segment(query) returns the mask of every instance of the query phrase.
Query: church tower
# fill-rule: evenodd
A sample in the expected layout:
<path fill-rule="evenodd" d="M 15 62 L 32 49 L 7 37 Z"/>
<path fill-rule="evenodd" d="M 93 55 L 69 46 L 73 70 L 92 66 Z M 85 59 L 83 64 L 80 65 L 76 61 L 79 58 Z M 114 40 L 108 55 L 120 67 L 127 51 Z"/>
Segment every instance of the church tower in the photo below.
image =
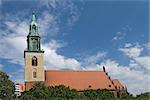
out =
<path fill-rule="evenodd" d="M 32 15 L 32 19 L 29 27 L 29 33 L 27 37 L 27 48 L 24 52 L 25 68 L 25 84 L 26 84 L 37 81 L 43 81 L 45 80 L 44 71 L 44 56 L 43 58 L 44 54 L 44 52 L 45 51 L 41 50 L 40 38 L 39 33 L 39 28 L 37 22 L 35 13 L 33 11 Z"/>

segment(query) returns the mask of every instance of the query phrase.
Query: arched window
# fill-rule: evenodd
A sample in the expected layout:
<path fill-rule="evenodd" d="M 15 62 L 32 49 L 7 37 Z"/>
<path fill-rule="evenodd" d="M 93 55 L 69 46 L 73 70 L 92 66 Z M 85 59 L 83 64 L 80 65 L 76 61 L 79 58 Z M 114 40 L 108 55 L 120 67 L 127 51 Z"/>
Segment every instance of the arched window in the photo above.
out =
<path fill-rule="evenodd" d="M 32 30 L 35 35 L 36 31 L 36 26 L 34 25 L 33 24 L 32 29 Z"/>
<path fill-rule="evenodd" d="M 34 56 L 32 59 L 32 66 L 37 66 L 37 58 Z"/>
<path fill-rule="evenodd" d="M 36 30 L 36 26 L 34 25 L 33 24 L 32 29 Z"/>
<path fill-rule="evenodd" d="M 37 76 L 37 70 L 35 69 L 33 69 L 33 78 L 36 78 Z"/>

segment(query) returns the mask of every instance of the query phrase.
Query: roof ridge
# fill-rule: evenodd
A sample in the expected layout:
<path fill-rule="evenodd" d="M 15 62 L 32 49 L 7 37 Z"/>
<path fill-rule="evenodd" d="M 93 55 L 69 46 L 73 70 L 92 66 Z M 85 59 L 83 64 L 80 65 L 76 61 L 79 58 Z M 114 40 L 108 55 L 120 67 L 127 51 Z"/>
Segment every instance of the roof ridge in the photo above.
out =
<path fill-rule="evenodd" d="M 66 71 L 79 72 L 103 72 L 106 73 L 104 71 L 98 70 L 44 70 L 47 71 Z"/>

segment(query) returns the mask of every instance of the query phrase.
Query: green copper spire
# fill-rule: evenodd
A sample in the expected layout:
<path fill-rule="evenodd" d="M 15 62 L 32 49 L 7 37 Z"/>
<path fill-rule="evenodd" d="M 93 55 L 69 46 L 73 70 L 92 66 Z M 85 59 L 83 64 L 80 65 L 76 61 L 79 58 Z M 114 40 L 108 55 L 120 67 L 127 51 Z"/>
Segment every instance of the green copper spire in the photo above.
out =
<path fill-rule="evenodd" d="M 34 10 L 32 13 L 32 21 L 36 21 L 36 18 Z"/>
<path fill-rule="evenodd" d="M 35 12 L 32 12 L 32 17 L 29 29 L 29 33 L 27 37 L 27 51 L 38 52 L 44 52 L 42 51 L 41 51 L 40 42 L 40 38 L 39 34 L 38 29 L 39 28 L 37 23 L 36 16 Z"/>
<path fill-rule="evenodd" d="M 33 10 L 32 15 L 32 17 L 30 25 L 29 35 L 34 35 L 38 36 L 39 35 L 38 28 L 39 28 L 37 22 L 35 12 Z"/>

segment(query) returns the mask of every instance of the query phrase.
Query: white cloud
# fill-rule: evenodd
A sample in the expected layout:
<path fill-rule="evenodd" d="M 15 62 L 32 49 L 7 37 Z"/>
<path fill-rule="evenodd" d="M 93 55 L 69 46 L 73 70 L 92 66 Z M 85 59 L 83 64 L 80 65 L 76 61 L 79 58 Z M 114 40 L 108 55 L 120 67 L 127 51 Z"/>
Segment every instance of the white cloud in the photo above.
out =
<path fill-rule="evenodd" d="M 66 45 L 64 44 L 66 43 L 61 43 L 58 41 L 51 39 L 53 40 L 49 40 L 51 41 L 45 44 L 51 49 L 54 50 L 56 50 Z"/>
<path fill-rule="evenodd" d="M 0 25 L 0 31 L 2 34 L 0 36 L 1 36 L 0 45 L 0 58 L 7 59 L 8 59 L 7 61 L 9 62 L 23 65 L 23 52 L 26 47 L 26 37 L 28 33 L 28 27 L 29 27 L 27 23 L 27 20 L 26 19 L 23 21 L 20 19 L 19 14 L 12 15 L 10 14 L 6 14 L 5 20 L 2 21 Z M 11 15 L 11 19 L 10 17 Z"/>
<path fill-rule="evenodd" d="M 46 11 L 44 12 L 43 12 L 39 19 L 40 30 L 41 36 L 54 35 L 55 35 L 59 32 L 59 28 L 58 23 L 57 23 L 54 15 L 50 14 L 48 14 L 50 13 Z"/>
<path fill-rule="evenodd" d="M 150 91 L 149 87 L 150 81 L 150 72 L 149 74 L 150 68 L 150 57 L 148 56 L 144 56 L 140 53 L 145 49 L 140 45 L 138 43 L 134 44 L 128 43 L 130 44 L 125 44 L 124 48 L 119 48 L 119 50 L 127 56 L 129 60 L 129 62 L 126 66 L 120 65 L 117 61 L 113 60 L 112 60 L 108 58 L 102 62 L 102 61 L 98 63 L 93 63 L 92 67 L 85 67 L 81 69 L 86 70 L 102 70 L 103 66 L 105 66 L 108 73 L 112 78 L 119 79 L 123 84 L 127 86 L 129 92 L 133 94 L 139 94 L 144 92 L 148 92 Z M 93 56 L 90 57 L 93 58 Z M 94 59 L 93 60 L 94 62 Z"/>
<path fill-rule="evenodd" d="M 74 24 L 78 19 L 80 15 L 79 9 L 77 5 L 76 5 L 74 1 L 70 0 L 43 0 L 45 1 L 41 0 L 40 0 L 40 4 L 48 9 L 49 13 L 54 14 L 57 21 L 57 18 L 60 18 L 61 20 L 61 17 L 64 23 L 61 24 L 66 25 L 67 25 L 72 27 Z M 78 0 L 78 2 L 82 4 L 82 0 Z M 65 14 L 66 16 L 63 15 Z M 60 27 L 62 27 L 61 25 Z"/>
<path fill-rule="evenodd" d="M 97 52 L 96 54 L 88 56 L 82 58 L 82 66 L 86 67 L 94 67 L 95 65 L 96 64 L 100 62 L 100 60 L 101 62 L 103 58 L 104 60 L 105 56 L 106 58 L 107 52 L 99 52 L 101 51 Z M 84 69 L 83 67 L 82 69 Z M 88 69 L 89 69 L 90 68 L 88 68 Z"/>
<path fill-rule="evenodd" d="M 146 47 L 146 49 L 150 50 L 150 42 L 147 43 L 143 45 Z"/>
<path fill-rule="evenodd" d="M 132 58 L 141 66 L 142 66 L 149 71 L 150 71 L 150 57 L 148 56 L 139 56 L 141 57 Z"/>
<path fill-rule="evenodd" d="M 136 57 L 140 56 L 140 54 L 143 49 L 144 48 L 135 47 L 131 47 L 133 48 L 120 48 L 119 50 L 123 52 L 124 52 L 124 54 L 130 57 Z"/>
<path fill-rule="evenodd" d="M 6 11 L 4 16 L 2 16 L 3 20 L 1 21 L 0 28 L 0 33 L 1 31 L 0 38 L 1 36 L 0 45 L 0 58 L 3 58 L 8 59 L 9 62 L 15 63 L 23 65 L 23 51 L 25 50 L 26 46 L 26 37 L 29 32 L 29 20 L 31 19 L 27 19 L 27 16 L 29 16 L 29 11 L 31 11 L 29 8 L 28 10 L 14 13 L 6 13 Z M 73 9 L 77 9 L 76 5 L 71 1 L 66 0 L 64 1 L 59 2 L 59 0 L 41 0 L 40 3 L 39 9 L 40 9 L 44 6 L 48 7 L 43 12 L 39 13 L 39 16 L 37 16 L 39 22 L 40 30 L 40 34 L 42 37 L 42 41 L 45 39 L 49 41 L 45 43 L 42 45 L 47 45 L 47 44 L 52 47 L 46 47 L 46 50 L 44 51 L 51 49 L 56 51 L 59 47 L 58 43 L 54 43 L 52 42 L 56 42 L 52 40 L 51 42 L 48 36 L 51 35 L 55 35 L 60 32 L 59 31 L 60 28 L 59 23 L 62 17 L 60 15 L 64 14 L 65 13 L 69 13 L 69 14 L 74 12 L 78 13 L 78 11 Z M 70 19 L 70 18 L 71 15 L 66 18 L 66 19 Z M 70 59 L 65 62 L 70 63 Z M 76 62 L 72 59 L 71 60 L 72 62 Z M 54 10 L 54 12 L 52 11 L 49 10 Z M 52 5 L 52 9 L 50 8 Z M 66 57 L 63 58 L 66 59 Z M 56 55 L 57 57 L 57 52 Z M 8 1 L 7 3 L 9 3 Z M 79 16 L 78 14 L 77 16 Z M 51 12 L 53 13 L 50 13 Z"/>
<path fill-rule="evenodd" d="M 123 39 L 125 37 L 126 33 L 122 32 L 117 32 L 113 38 L 112 40 L 114 41 Z"/>
<path fill-rule="evenodd" d="M 20 21 L 18 22 L 5 22 L 6 26 L 7 26 L 7 30 L 8 34 L 7 36 L 3 36 L 1 40 L 0 41 L 0 57 L 2 58 L 9 59 L 8 61 L 12 63 L 20 64 L 23 65 L 23 51 L 25 50 L 26 46 L 26 36 L 24 35 L 27 31 L 28 29 L 25 30 L 24 27 L 25 29 L 28 25 L 24 22 L 23 22 L 17 26 L 17 25 Z M 49 41 L 51 42 L 45 43 L 43 44 L 43 48 L 45 51 L 45 57 L 47 68 L 51 67 L 62 68 L 75 68 L 80 66 L 80 63 L 76 60 L 72 58 L 68 58 L 64 56 L 57 54 L 57 52 L 56 52 L 58 48 L 62 47 L 62 45 L 58 43 L 54 40 Z M 12 34 L 10 32 L 11 30 Z"/>
<path fill-rule="evenodd" d="M 0 58 L 8 59 L 8 61 L 14 63 L 23 65 L 23 52 L 25 48 L 26 44 L 25 41 L 27 40 L 23 37 L 15 36 L 17 37 L 4 37 L 4 39 L 0 41 L 0 49 L 1 47 L 0 54 Z"/>
<path fill-rule="evenodd" d="M 6 21 L 2 23 L 1 22 L 1 27 L 4 26 L 6 27 L 4 28 L 0 28 L 1 33 L 2 32 L 1 36 L 0 45 L 0 58 L 8 59 L 8 61 L 13 63 L 20 64 L 22 65 L 23 63 L 23 52 L 26 46 L 26 35 L 28 31 L 27 32 L 28 28 L 26 27 L 28 27 L 26 22 L 16 21 L 16 19 L 13 20 L 15 21 Z"/>
<path fill-rule="evenodd" d="M 21 35 L 26 36 L 26 35 L 28 32 L 28 25 L 26 21 L 20 22 L 22 21 L 5 21 L 5 23 L 4 23 L 6 26 L 8 30 L 8 31 L 12 31 L 12 33 L 16 35 L 17 33 L 17 35 Z"/>
<path fill-rule="evenodd" d="M 125 46 L 126 48 L 132 46 L 132 44 L 130 43 L 126 43 Z"/>
<path fill-rule="evenodd" d="M 114 41 L 123 40 L 125 38 L 126 34 L 129 34 L 127 33 L 131 32 L 132 28 L 128 25 L 126 25 L 122 27 L 120 31 L 115 33 L 114 37 L 111 39 Z"/>
<path fill-rule="evenodd" d="M 75 59 L 66 57 L 57 53 L 57 50 L 67 44 L 60 44 L 58 41 L 54 40 L 50 40 L 49 36 L 54 36 L 58 34 L 60 30 L 60 26 L 59 25 L 62 19 L 62 15 L 65 13 L 70 15 L 65 18 L 68 22 L 69 19 L 71 24 L 73 25 L 75 21 L 72 21 L 76 18 L 76 21 L 79 15 L 77 10 L 73 10 L 78 8 L 76 6 L 72 1 L 64 1 L 58 2 L 53 5 L 53 9 L 49 9 L 52 3 L 48 0 L 47 1 L 49 2 L 47 6 L 49 7 L 43 11 L 38 13 L 39 16 L 37 16 L 40 28 L 40 34 L 42 37 L 41 41 L 42 39 L 43 44 L 42 45 L 45 52 L 44 57 L 45 55 L 45 64 L 47 69 L 55 68 L 56 69 L 66 68 L 75 69 L 80 67 L 80 63 Z M 0 15 L 1 19 L 0 30 L 0 38 L 1 36 L 0 43 L 0 59 L 5 59 L 9 62 L 15 64 L 21 65 L 20 69 L 16 69 L 15 73 L 10 72 L 8 73 L 15 82 L 19 82 L 21 81 L 23 82 L 23 72 L 22 72 L 18 70 L 23 70 L 23 61 L 24 63 L 23 56 L 24 51 L 26 48 L 26 37 L 29 32 L 29 25 L 30 21 L 29 17 L 32 12 L 28 12 L 32 10 L 31 9 L 27 9 L 27 10 L 19 12 L 15 12 L 15 14 L 12 12 L 3 12 L 6 14 L 2 15 L 4 16 Z M 47 0 L 41 0 L 41 4 L 45 2 Z M 40 4 L 39 9 L 46 5 L 41 6 Z M 75 12 L 75 15 L 71 14 Z M 70 19 L 73 17 L 74 19 Z M 65 26 L 64 24 L 61 26 Z M 44 41 L 44 39 L 46 40 L 48 41 Z M 1 65 L 0 69 L 2 69 Z"/>
<path fill-rule="evenodd" d="M 95 62 L 99 60 L 101 58 L 105 57 L 107 53 L 105 52 L 97 52 L 97 54 L 89 57 L 86 59 L 88 62 Z"/>
<path fill-rule="evenodd" d="M 116 62 L 116 61 L 108 59 L 108 60 L 105 61 L 99 64 L 97 64 L 97 69 L 100 69 L 101 67 L 101 70 L 104 65 L 106 68 L 106 70 L 108 73 L 112 78 L 116 78 L 120 80 L 121 80 L 122 83 L 127 86 L 129 92 L 133 94 L 140 94 L 142 92 L 149 92 L 150 90 L 147 88 L 149 87 L 148 84 L 150 84 L 150 79 L 149 75 L 145 74 L 144 72 L 130 69 L 130 66 L 124 66 L 118 65 L 120 64 Z"/>
<path fill-rule="evenodd" d="M 149 80 L 150 76 L 149 78 L 150 73 L 149 75 L 150 67 L 149 68 L 150 64 L 150 57 L 147 55 L 145 55 L 145 56 L 140 53 L 144 50 L 144 47 L 143 46 L 138 44 L 138 43 L 134 44 L 130 44 L 130 46 L 128 47 L 124 46 L 126 47 L 118 49 L 121 51 L 131 59 L 129 64 L 129 68 L 133 69 L 129 72 L 132 74 L 135 74 L 135 76 L 137 77 L 136 79 L 135 77 L 133 85 L 131 82 L 131 86 L 129 83 L 129 88 L 134 89 L 130 91 L 132 91 L 136 93 L 136 92 L 138 93 L 143 92 L 150 91 L 149 89 L 145 89 L 149 87 L 147 84 L 150 84 L 150 78 Z M 137 73 L 138 74 L 142 77 L 140 79 L 139 77 L 140 76 L 136 76 Z"/>
<path fill-rule="evenodd" d="M 68 58 L 64 56 L 57 54 L 57 50 L 60 46 L 61 48 L 61 44 L 56 43 L 56 40 L 54 43 L 54 40 L 48 43 L 43 45 L 43 49 L 45 50 L 45 55 L 44 53 L 45 59 L 46 68 L 49 69 L 53 68 L 58 69 L 63 68 L 76 69 L 80 67 L 80 64 L 76 59 L 72 58 Z"/>
<path fill-rule="evenodd" d="M 129 65 L 130 68 L 136 70 L 140 70 L 141 68 L 142 67 L 138 65 L 140 64 L 137 64 L 134 60 L 130 60 Z"/>
<path fill-rule="evenodd" d="M 140 46 L 139 44 L 135 44 L 135 47 L 132 43 L 132 46 L 131 46 L 127 48 L 128 47 L 120 48 L 119 51 L 123 51 L 122 52 L 133 60 L 134 60 L 134 61 L 137 65 L 142 67 L 147 70 L 150 71 L 150 66 L 149 68 L 150 64 L 150 57 L 148 56 L 142 56 L 141 53 L 143 51 L 144 47 Z"/>

